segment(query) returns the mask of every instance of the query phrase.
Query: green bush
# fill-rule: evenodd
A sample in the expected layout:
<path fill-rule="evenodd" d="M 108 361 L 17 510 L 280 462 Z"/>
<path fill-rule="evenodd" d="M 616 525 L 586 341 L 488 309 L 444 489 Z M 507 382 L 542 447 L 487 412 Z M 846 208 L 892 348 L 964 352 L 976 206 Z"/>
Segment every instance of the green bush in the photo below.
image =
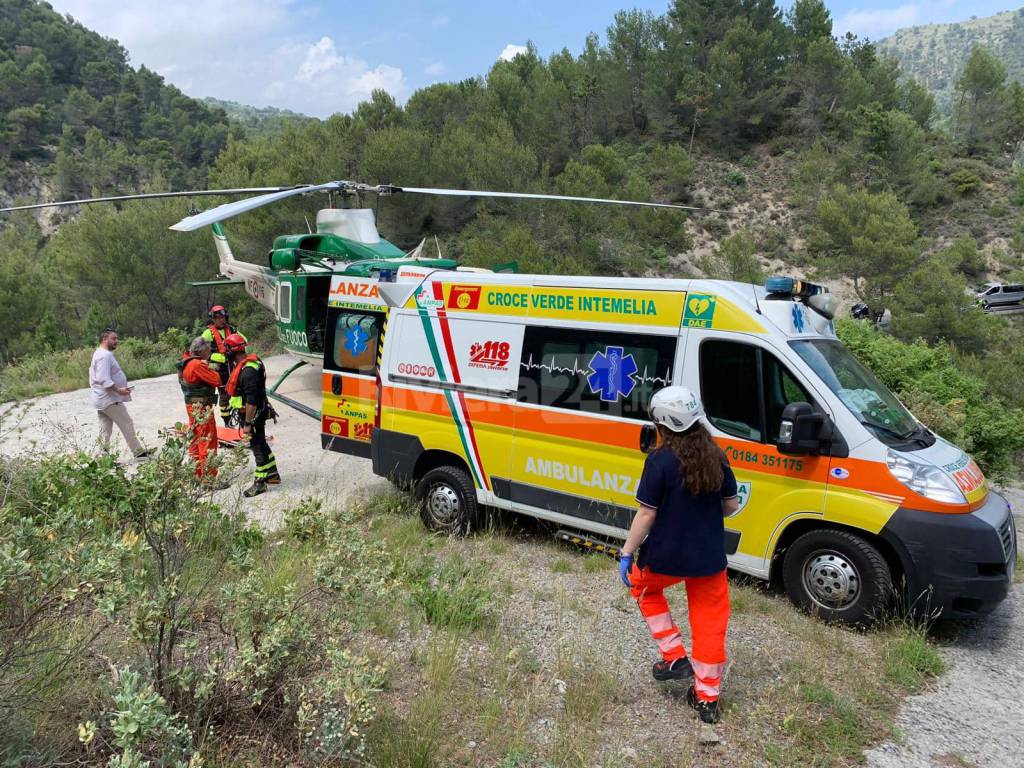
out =
<path fill-rule="evenodd" d="M 18 461 L 0 458 L 0 475 L 6 491 L 0 509 L 0 729 L 17 750 L 15 764 L 45 764 L 82 760 L 119 766 L 184 766 L 207 750 L 230 750 L 234 739 L 245 746 L 253 728 L 269 724 L 266 743 L 293 763 L 360 761 L 364 750 L 363 732 L 373 715 L 373 700 L 383 681 L 383 670 L 347 648 L 352 612 L 379 599 L 395 599 L 392 559 L 377 542 L 369 542 L 348 513 L 326 513 L 309 500 L 285 515 L 290 521 L 311 520 L 293 535 L 270 541 L 236 509 L 224 509 L 212 502 L 211 491 L 194 480 L 182 440 L 169 440 L 151 461 L 128 472 L 109 455 L 76 454 Z M 233 472 L 231 457 L 222 461 L 221 472 Z"/>
<path fill-rule="evenodd" d="M 1024 439 L 1020 426 L 1024 421 L 1024 403 L 1005 401 L 983 376 L 972 372 L 948 344 L 930 345 L 923 341 L 904 342 L 874 330 L 867 324 L 843 320 L 837 323 L 837 333 L 844 344 L 913 410 L 917 416 L 941 436 L 973 455 L 985 472 L 995 479 L 1007 479 L 1018 475 L 1021 470 Z"/>
<path fill-rule="evenodd" d="M 973 194 L 978 191 L 981 185 L 981 180 L 978 175 L 971 171 L 966 169 L 961 169 L 954 172 L 950 175 L 949 180 L 958 194 L 965 196 Z"/>
<path fill-rule="evenodd" d="M 675 144 L 659 145 L 650 153 L 648 163 L 648 177 L 673 200 L 683 199 L 692 181 L 694 165 L 687 151 L 679 145 Z"/>
<path fill-rule="evenodd" d="M 755 254 L 756 246 L 751 234 L 745 231 L 736 233 L 722 240 L 717 253 L 710 254 L 701 261 L 701 268 L 710 278 L 731 280 L 748 283 L 759 284 L 764 283 L 764 272 Z"/>
<path fill-rule="evenodd" d="M 725 180 L 730 186 L 737 187 L 742 187 L 747 185 L 747 177 L 741 172 L 737 170 L 732 170 L 726 175 Z"/>

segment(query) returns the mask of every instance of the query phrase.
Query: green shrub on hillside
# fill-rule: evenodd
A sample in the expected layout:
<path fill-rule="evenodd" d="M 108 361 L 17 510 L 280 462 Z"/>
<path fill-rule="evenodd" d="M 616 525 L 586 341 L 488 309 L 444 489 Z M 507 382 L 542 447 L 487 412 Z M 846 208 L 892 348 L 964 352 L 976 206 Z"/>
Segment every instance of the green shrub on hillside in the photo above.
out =
<path fill-rule="evenodd" d="M 1005 479 L 1019 473 L 1024 452 L 1024 432 L 1019 428 L 1024 422 L 1024 402 L 1008 402 L 978 373 L 967 370 L 950 347 L 944 344 L 930 345 L 923 341 L 904 342 L 892 336 L 877 332 L 869 324 L 843 320 L 837 323 L 837 334 L 854 354 L 906 403 L 924 423 L 943 437 L 971 453 L 985 471 L 994 479 Z"/>
<path fill-rule="evenodd" d="M 701 260 L 701 268 L 710 278 L 731 280 L 748 283 L 761 284 L 764 280 L 764 272 L 755 254 L 756 246 L 750 232 L 742 231 L 729 236 L 722 240 L 717 253 L 710 254 Z"/>
<path fill-rule="evenodd" d="M 974 194 L 981 187 L 981 179 L 974 173 L 966 169 L 959 169 L 949 176 L 949 180 L 956 192 L 962 196 Z"/>
<path fill-rule="evenodd" d="M 891 301 L 893 334 L 906 342 L 921 339 L 931 343 L 947 342 L 966 352 L 976 354 L 984 352 L 994 344 L 1000 331 L 1007 325 L 1003 319 L 985 314 L 967 289 L 965 280 L 939 259 L 923 265 L 910 273 L 897 284 Z M 961 256 L 954 252 L 948 259 L 957 261 Z"/>

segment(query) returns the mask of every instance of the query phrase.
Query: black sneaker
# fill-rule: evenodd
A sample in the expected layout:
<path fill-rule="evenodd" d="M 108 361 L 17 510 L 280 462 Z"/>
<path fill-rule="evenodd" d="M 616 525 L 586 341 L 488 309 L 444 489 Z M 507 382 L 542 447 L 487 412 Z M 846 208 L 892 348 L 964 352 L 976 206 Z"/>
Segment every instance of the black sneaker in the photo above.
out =
<path fill-rule="evenodd" d="M 663 660 L 655 663 L 652 668 L 652 674 L 655 680 L 662 681 L 691 679 L 694 673 L 688 657 L 682 657 L 670 663 Z"/>
<path fill-rule="evenodd" d="M 697 711 L 701 721 L 706 724 L 714 724 L 720 721 L 719 705 L 717 700 L 713 701 L 706 701 L 698 699 L 696 694 L 695 687 L 691 685 L 687 692 L 687 702 L 693 709 Z"/>
<path fill-rule="evenodd" d="M 155 449 L 144 449 L 134 454 L 134 458 L 141 461 L 148 460 L 155 453 Z"/>
<path fill-rule="evenodd" d="M 265 493 L 267 490 L 267 483 L 261 480 L 262 481 L 256 481 L 247 489 L 243 492 L 243 496 L 249 498 Z"/>

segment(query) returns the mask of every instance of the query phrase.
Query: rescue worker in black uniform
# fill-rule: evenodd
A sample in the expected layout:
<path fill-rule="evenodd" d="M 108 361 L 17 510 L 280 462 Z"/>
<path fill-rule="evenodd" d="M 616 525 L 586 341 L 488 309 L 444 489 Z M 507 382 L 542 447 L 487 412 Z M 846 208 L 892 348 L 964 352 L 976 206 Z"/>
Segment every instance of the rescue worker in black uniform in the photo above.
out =
<path fill-rule="evenodd" d="M 275 485 L 281 482 L 275 458 L 266 439 L 266 422 L 268 418 L 276 419 L 277 415 L 270 403 L 266 391 L 266 372 L 264 364 L 256 354 L 246 354 L 247 341 L 239 334 L 232 334 L 225 339 L 225 346 L 233 368 L 227 387 L 231 402 L 231 407 L 237 409 L 241 417 L 241 428 L 243 435 L 248 436 L 255 463 L 254 483 L 242 493 L 246 497 L 253 497 L 264 493 L 269 485 Z"/>

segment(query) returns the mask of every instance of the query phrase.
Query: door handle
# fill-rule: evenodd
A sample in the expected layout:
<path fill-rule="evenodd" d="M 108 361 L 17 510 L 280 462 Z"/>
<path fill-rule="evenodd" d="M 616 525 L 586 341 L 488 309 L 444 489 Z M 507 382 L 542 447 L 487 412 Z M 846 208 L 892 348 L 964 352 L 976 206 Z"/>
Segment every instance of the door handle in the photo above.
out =
<path fill-rule="evenodd" d="M 333 374 L 331 384 L 332 393 L 337 396 L 342 394 L 342 379 L 341 375 L 337 374 Z"/>

